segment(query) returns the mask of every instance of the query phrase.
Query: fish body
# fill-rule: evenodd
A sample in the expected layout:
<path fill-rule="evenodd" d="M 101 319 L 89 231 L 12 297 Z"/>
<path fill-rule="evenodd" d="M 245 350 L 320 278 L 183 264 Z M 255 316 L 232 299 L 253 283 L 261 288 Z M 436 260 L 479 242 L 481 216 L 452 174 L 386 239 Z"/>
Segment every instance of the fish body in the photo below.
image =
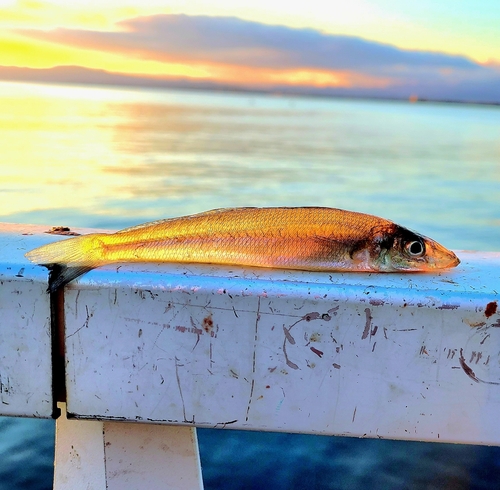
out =
<path fill-rule="evenodd" d="M 109 234 L 100 233 L 81 236 L 43 246 L 28 252 L 25 256 L 34 262 L 57 270 L 57 277 L 53 277 L 50 288 L 54 290 L 93 268 L 112 263 L 139 262 L 205 263 L 319 271 L 398 272 L 429 271 L 457 266 L 459 261 L 455 254 L 434 241 L 385 219 L 366 214 L 333 208 L 309 207 L 279 208 L 241 208 L 219 209 L 184 217 L 161 220 L 139 225 Z"/>

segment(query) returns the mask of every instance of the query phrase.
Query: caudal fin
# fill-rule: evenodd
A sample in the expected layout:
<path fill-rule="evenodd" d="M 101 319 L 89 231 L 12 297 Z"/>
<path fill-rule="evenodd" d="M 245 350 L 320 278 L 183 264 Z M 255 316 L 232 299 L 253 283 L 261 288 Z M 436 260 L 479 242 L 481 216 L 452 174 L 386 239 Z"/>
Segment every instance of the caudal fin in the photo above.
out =
<path fill-rule="evenodd" d="M 101 238 L 106 235 L 96 234 L 91 234 L 63 240 L 42 246 L 27 252 L 25 255 L 29 260 L 37 264 L 45 266 L 50 270 L 48 291 L 53 292 L 76 278 L 97 267 L 104 264 L 103 257 L 103 243 Z"/>
<path fill-rule="evenodd" d="M 49 278 L 49 284 L 46 292 L 53 293 L 73 280 L 86 273 L 93 269 L 93 267 L 87 267 L 83 266 L 77 267 L 69 267 L 62 265 L 56 264 L 51 265 L 45 265 L 50 269 Z"/>

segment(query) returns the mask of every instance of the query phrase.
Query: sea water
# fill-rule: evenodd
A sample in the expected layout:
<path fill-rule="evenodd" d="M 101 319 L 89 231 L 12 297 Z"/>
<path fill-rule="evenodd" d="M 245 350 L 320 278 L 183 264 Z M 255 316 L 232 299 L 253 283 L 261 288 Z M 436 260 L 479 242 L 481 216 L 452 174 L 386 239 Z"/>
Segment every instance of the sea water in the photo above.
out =
<path fill-rule="evenodd" d="M 142 222 L 230 206 L 331 206 L 380 215 L 434 238 L 449 248 L 500 251 L 500 107 L 450 104 L 296 97 L 242 93 L 132 89 L 103 87 L 0 83 L 0 221 L 118 229 Z M 269 434 L 198 430 L 206 489 L 241 489 L 362 488 L 369 485 L 379 488 L 487 488 L 499 485 L 500 450 L 493 448 L 281 434 Z M 51 488 L 54 422 L 0 418 L 0 490 L 15 488 L 37 489 Z M 26 468 L 33 469 L 23 480 Z"/>

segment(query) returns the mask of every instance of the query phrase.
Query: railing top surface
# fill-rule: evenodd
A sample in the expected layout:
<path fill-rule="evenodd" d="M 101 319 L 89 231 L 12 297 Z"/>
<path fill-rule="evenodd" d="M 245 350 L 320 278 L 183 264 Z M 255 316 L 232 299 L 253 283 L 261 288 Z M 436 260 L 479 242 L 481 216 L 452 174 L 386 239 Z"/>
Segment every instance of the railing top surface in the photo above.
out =
<path fill-rule="evenodd" d="M 173 276 L 183 283 L 193 282 L 193 287 L 208 284 L 215 277 L 238 283 L 245 283 L 250 287 L 264 288 L 272 283 L 286 287 L 292 284 L 306 285 L 329 288 L 336 287 L 360 289 L 369 288 L 372 294 L 382 290 L 390 290 L 393 294 L 414 295 L 419 296 L 430 290 L 437 295 L 498 296 L 500 292 L 500 252 L 458 251 L 458 255 L 462 263 L 456 268 L 435 273 L 328 273 L 229 266 L 216 266 L 196 264 L 124 264 L 105 266 L 90 272 L 79 280 L 79 287 L 93 287 L 106 284 L 133 283 L 137 285 L 164 288 L 166 284 L 164 276 Z M 24 256 L 27 251 L 46 243 L 71 237 L 48 234 L 49 226 L 0 223 L 0 267 L 17 267 L 24 268 L 24 275 L 33 275 L 42 281 L 47 275 L 47 269 L 30 263 Z M 76 233 L 88 233 L 98 230 L 75 228 Z"/>

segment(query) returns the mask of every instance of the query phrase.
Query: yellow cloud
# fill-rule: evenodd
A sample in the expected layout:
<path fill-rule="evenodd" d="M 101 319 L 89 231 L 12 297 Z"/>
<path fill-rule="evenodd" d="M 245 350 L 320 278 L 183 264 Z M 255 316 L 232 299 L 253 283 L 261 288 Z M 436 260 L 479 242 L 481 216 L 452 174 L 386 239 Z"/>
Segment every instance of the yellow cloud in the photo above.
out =
<path fill-rule="evenodd" d="M 80 49 L 46 42 L 27 39 L 20 36 L 0 34 L 0 65 L 36 68 L 49 68 L 61 65 L 72 65 L 121 73 L 143 75 L 204 78 L 210 75 L 205 66 L 194 66 L 182 63 L 168 63 L 151 60 L 145 60 L 130 58 L 118 54 Z"/>
<path fill-rule="evenodd" d="M 57 27 L 113 30 L 117 21 L 140 15 L 147 15 L 169 11 L 163 7 L 147 4 L 145 5 L 119 2 L 105 1 L 98 5 L 92 5 L 87 2 L 83 3 L 76 1 L 53 2 L 32 0 L 21 0 L 17 3 L 0 0 L 0 26 L 7 28 L 36 28 L 49 29 Z"/>

